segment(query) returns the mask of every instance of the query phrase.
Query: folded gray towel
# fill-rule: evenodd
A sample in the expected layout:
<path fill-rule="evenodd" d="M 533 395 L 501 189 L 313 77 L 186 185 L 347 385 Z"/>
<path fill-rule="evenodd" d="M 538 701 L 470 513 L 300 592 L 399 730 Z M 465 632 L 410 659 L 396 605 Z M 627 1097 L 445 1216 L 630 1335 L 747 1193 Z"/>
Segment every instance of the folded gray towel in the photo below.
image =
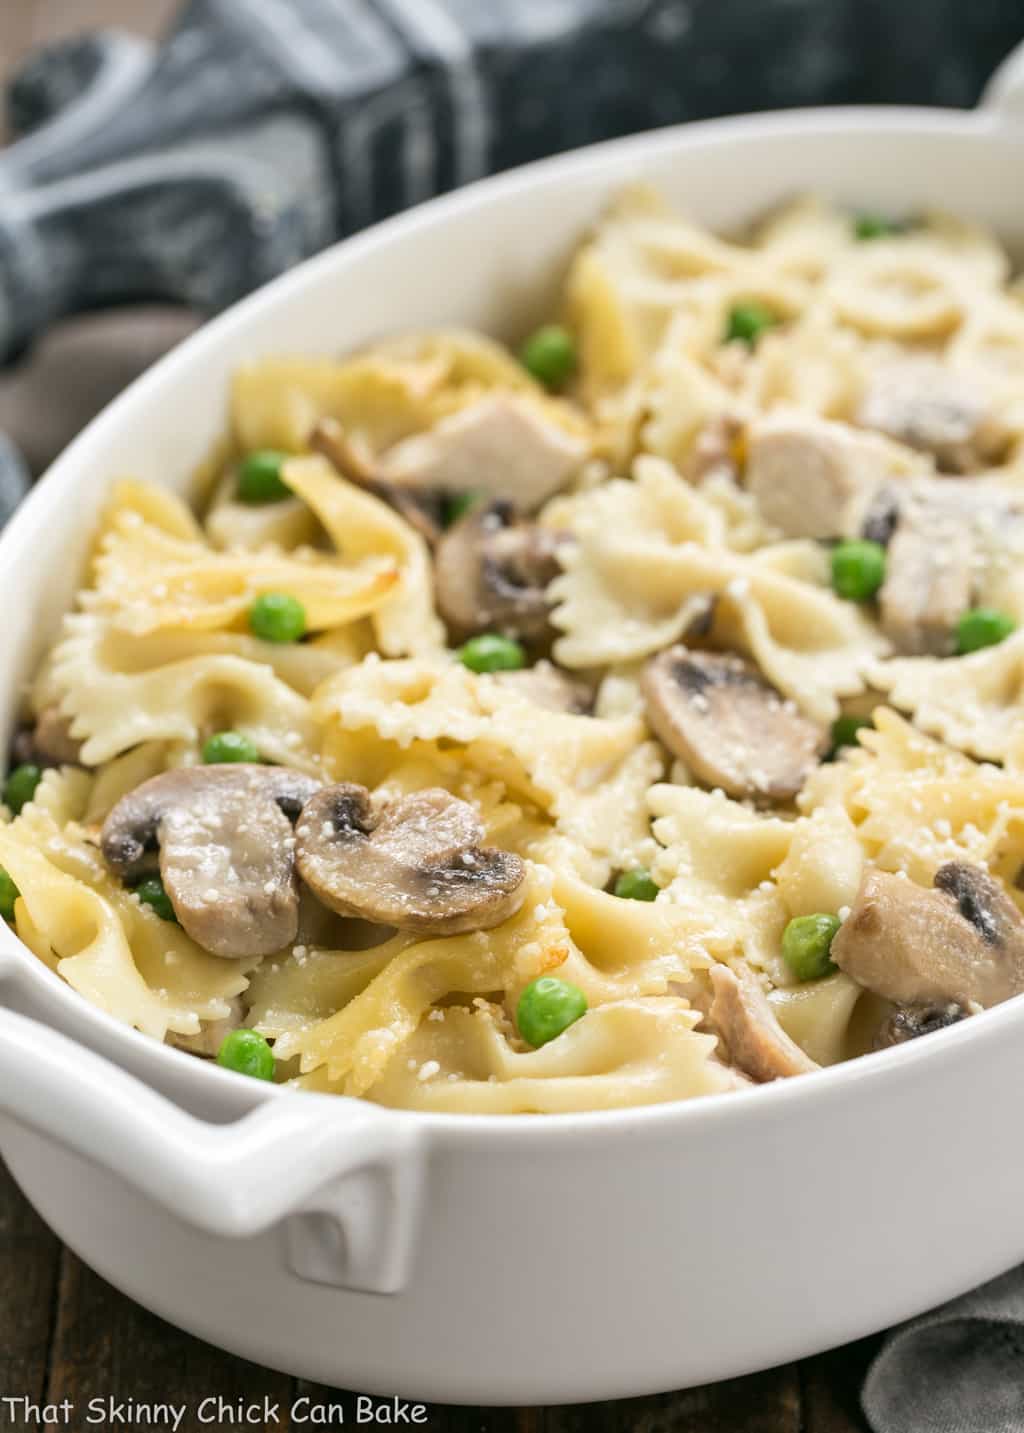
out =
<path fill-rule="evenodd" d="M 862 1394 L 863 1409 L 875 1433 L 1020 1433 L 1024 1428 L 1024 1268 L 1018 1267 L 977 1289 L 891 1331 L 869 1370 Z"/>

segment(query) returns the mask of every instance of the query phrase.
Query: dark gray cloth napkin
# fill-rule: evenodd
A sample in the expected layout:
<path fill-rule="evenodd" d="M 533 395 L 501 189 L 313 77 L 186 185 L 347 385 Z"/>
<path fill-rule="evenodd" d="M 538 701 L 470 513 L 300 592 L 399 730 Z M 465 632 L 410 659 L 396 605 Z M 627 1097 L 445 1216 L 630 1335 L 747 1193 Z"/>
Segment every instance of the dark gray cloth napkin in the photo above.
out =
<path fill-rule="evenodd" d="M 211 313 L 338 236 L 444 189 L 525 160 L 614 135 L 690 118 L 792 105 L 882 101 L 969 105 L 999 60 L 1024 36 L 1022 0 L 749 0 L 188 0 L 163 44 L 154 47 L 113 33 L 66 42 L 34 58 L 10 86 L 7 105 L 16 142 L 0 158 L 0 362 L 12 359 L 56 318 L 81 309 L 138 299 L 171 299 Z M 866 1378 L 862 1405 L 875 1433 L 1024 1433 L 1024 1274 L 1024 1267 L 889 1333 Z M 28 473 L 13 446 L 0 433 L 0 523 L 28 488 Z"/>
<path fill-rule="evenodd" d="M 1020 1266 L 971 1292 L 891 1331 L 869 1370 L 862 1394 L 863 1409 L 875 1433 L 1020 1433 L 1024 1428 L 1024 1266 Z"/>

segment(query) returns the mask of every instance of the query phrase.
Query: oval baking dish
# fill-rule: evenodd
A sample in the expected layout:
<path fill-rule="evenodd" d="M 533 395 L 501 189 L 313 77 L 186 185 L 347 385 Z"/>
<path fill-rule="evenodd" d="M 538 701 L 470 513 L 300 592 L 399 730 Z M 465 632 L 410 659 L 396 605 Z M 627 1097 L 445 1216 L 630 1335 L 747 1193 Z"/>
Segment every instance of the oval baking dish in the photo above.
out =
<path fill-rule="evenodd" d="M 1007 1268 L 1023 1256 L 1024 1162 L 1009 1139 L 1024 1073 L 1024 1008 L 1019 998 L 931 1039 L 768 1088 L 628 1111 L 539 1117 L 418 1115 L 242 1080 L 150 1041 L 85 1003 L 2 929 L 0 944 L 0 1147 L 19 1183 L 46 1220 L 88 1264 L 148 1308 L 222 1347 L 294 1374 L 373 1392 L 482 1404 L 606 1399 L 713 1381 L 809 1354 L 903 1319 Z M 1008 60 L 975 113 L 899 109 L 803 111 L 696 124 L 584 150 L 476 185 L 351 239 L 285 276 L 203 330 L 129 389 L 63 455 L 0 537 L 0 591 L 9 620 L 2 657 L 8 734 L 18 694 L 68 604 L 103 495 L 99 474 L 181 485 L 220 435 L 230 373 L 242 360 L 274 352 L 338 351 L 394 330 L 457 322 L 497 333 L 542 315 L 573 242 L 623 183 L 647 179 L 696 220 L 727 230 L 797 190 L 898 211 L 933 203 L 991 226 L 1018 255 L 1024 248 L 1018 181 L 1024 160 L 1024 51 Z"/>

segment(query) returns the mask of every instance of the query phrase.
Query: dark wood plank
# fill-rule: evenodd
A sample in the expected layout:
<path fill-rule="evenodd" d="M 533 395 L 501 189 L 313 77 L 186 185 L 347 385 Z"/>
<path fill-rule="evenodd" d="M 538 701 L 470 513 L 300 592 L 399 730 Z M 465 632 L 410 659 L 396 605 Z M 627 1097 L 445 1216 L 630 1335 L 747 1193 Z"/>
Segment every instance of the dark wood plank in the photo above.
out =
<path fill-rule="evenodd" d="M 280 1406 L 280 1422 L 267 1425 L 284 1430 L 291 1428 L 289 1413 L 295 1381 L 227 1354 L 166 1324 L 122 1296 L 65 1249 L 62 1259 L 47 1397 L 52 1404 L 67 1398 L 80 1410 L 87 1409 L 91 1399 L 185 1404 L 188 1411 L 180 1426 L 184 1433 L 198 1433 L 218 1424 L 198 1421 L 202 1400 L 219 1396 L 232 1406 L 241 1398 L 248 1406 L 266 1398 Z"/>
<path fill-rule="evenodd" d="M 860 1392 L 867 1369 L 882 1340 L 878 1335 L 804 1361 L 800 1366 L 801 1388 L 803 1404 L 804 1433 L 870 1433 L 860 1405 Z"/>
<path fill-rule="evenodd" d="M 0 1162 L 0 1392 L 39 1400 L 45 1389 L 60 1245 L 27 1203 L 4 1166 Z"/>

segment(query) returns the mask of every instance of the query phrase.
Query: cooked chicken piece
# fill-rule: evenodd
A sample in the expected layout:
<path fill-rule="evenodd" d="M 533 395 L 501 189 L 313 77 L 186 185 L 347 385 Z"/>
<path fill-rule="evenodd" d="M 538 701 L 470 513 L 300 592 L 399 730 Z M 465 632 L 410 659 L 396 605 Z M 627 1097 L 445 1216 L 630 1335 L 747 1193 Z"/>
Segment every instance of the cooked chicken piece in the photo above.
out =
<path fill-rule="evenodd" d="M 900 474 L 890 445 L 874 435 L 859 432 L 843 424 L 804 414 L 773 414 L 752 422 L 747 429 L 746 486 L 756 501 L 764 519 L 788 537 L 824 539 L 859 536 L 865 515 L 877 487 Z"/>
<path fill-rule="evenodd" d="M 436 551 L 435 582 L 438 608 L 452 636 L 459 639 L 484 631 L 497 631 L 535 644 L 547 642 L 552 635 L 547 587 L 561 570 L 556 553 L 566 537 L 515 517 L 511 504 L 498 500 L 468 512 L 444 535 Z"/>
<path fill-rule="evenodd" d="M 215 1058 L 218 1054 L 225 1038 L 233 1031 L 241 1027 L 244 1014 L 241 999 L 235 998 L 231 1003 L 231 1009 L 229 1015 L 223 1019 L 201 1023 L 200 1032 L 194 1035 L 167 1034 L 165 1043 L 186 1053 L 205 1058 Z"/>
<path fill-rule="evenodd" d="M 859 984 L 901 1006 L 994 1005 L 1024 990 L 1024 920 L 1007 894 L 984 870 L 966 863 L 950 862 L 938 869 L 932 889 L 920 887 L 903 877 L 872 869 L 864 876 L 853 909 L 832 941 L 831 958 Z"/>
<path fill-rule="evenodd" d="M 974 545 L 970 526 L 948 505 L 909 498 L 899 507 L 896 525 L 888 546 L 885 580 L 879 595 L 881 627 L 898 652 L 909 655 L 945 655 L 951 652 L 957 620 L 970 607 L 974 577 Z"/>
<path fill-rule="evenodd" d="M 957 1002 L 950 1002 L 942 1005 L 927 1004 L 900 1006 L 883 1022 L 875 1037 L 874 1049 L 879 1050 L 902 1044 L 938 1030 L 947 1028 L 968 1017 L 969 1011 Z"/>
<path fill-rule="evenodd" d="M 709 972 L 714 995 L 706 1021 L 720 1038 L 730 1063 L 755 1081 L 764 1082 L 815 1071 L 819 1068 L 782 1029 L 755 974 L 745 964 L 734 968 L 716 963 Z"/>
<path fill-rule="evenodd" d="M 547 417 L 531 401 L 499 393 L 481 399 L 437 424 L 431 431 L 408 438 L 389 450 L 380 461 L 378 477 L 398 488 L 457 492 L 474 491 L 511 502 L 519 513 L 531 513 L 567 484 L 587 456 L 586 444 Z"/>
<path fill-rule="evenodd" d="M 1007 444 L 1007 433 L 991 412 L 988 398 L 980 382 L 935 360 L 920 358 L 886 364 L 874 373 L 856 412 L 856 423 L 933 456 L 940 470 L 955 473 L 968 473 L 997 460 Z"/>
<path fill-rule="evenodd" d="M 101 848 L 108 867 L 128 880 L 144 874 L 151 864 L 151 853 L 158 847 L 160 874 L 178 920 L 189 936 L 210 953 L 227 958 L 271 954 L 294 941 L 298 922 L 298 893 L 294 870 L 292 823 L 320 782 L 288 768 L 242 763 L 172 769 L 150 779 L 116 803 L 101 828 Z"/>
<path fill-rule="evenodd" d="M 976 579 L 992 551 L 1022 519 L 1009 500 L 997 497 L 965 480 L 916 479 L 893 495 L 895 520 L 888 546 L 885 581 L 879 595 L 881 626 L 898 652 L 908 655 L 947 655 L 953 650 L 955 629 L 960 616 L 973 604 Z"/>
<path fill-rule="evenodd" d="M 668 749 L 682 760 L 702 785 L 722 788 L 729 796 L 772 802 L 786 801 L 796 795 L 827 745 L 827 736 L 763 679 L 752 665 L 734 655 L 691 650 L 679 644 L 649 660 L 640 679 L 649 725 Z"/>
<path fill-rule="evenodd" d="M 304 883 L 325 906 L 341 915 L 360 917 L 375 924 L 439 935 L 491 928 L 517 912 L 524 898 L 525 866 L 517 855 L 480 845 L 485 831 L 473 807 L 438 788 L 413 793 L 381 807 L 374 805 L 366 788 L 346 782 L 320 789 L 306 802 L 296 827 L 296 863 Z"/>

